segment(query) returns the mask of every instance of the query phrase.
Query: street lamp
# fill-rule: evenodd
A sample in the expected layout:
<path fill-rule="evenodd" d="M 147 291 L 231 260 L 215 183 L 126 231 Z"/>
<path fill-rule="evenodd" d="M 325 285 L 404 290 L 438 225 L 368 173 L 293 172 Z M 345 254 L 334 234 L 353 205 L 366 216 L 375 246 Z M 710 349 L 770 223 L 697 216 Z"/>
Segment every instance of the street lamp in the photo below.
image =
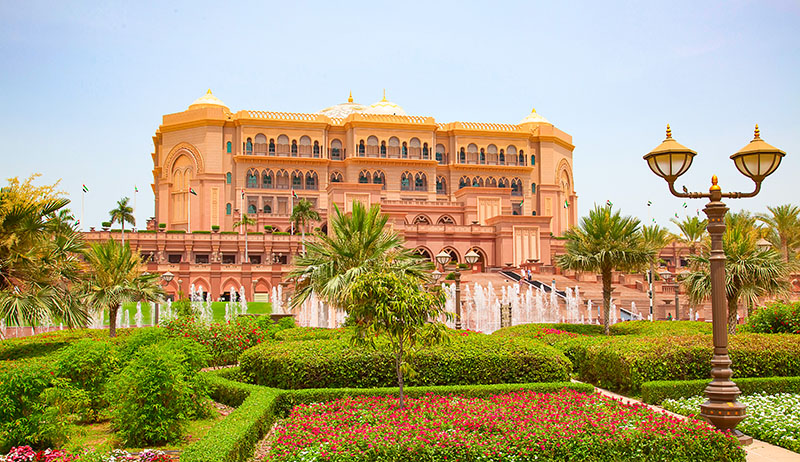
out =
<path fill-rule="evenodd" d="M 679 302 L 679 287 L 677 271 L 674 275 L 669 270 L 659 273 L 662 278 L 668 287 L 674 288 L 674 294 L 675 310 L 676 314 L 674 320 L 680 320 L 679 309 L 680 309 Z"/>
<path fill-rule="evenodd" d="M 746 146 L 730 157 L 740 172 L 754 181 L 756 189 L 749 193 L 732 192 L 724 194 L 718 184 L 717 175 L 712 176 L 712 184 L 708 193 L 690 192 L 684 187 L 681 193 L 674 189 L 674 181 L 688 170 L 696 153 L 673 140 L 668 124 L 666 139 L 656 148 L 644 157 L 653 172 L 667 181 L 671 194 L 681 198 L 709 198 L 704 210 L 708 218 L 707 229 L 711 238 L 711 253 L 710 258 L 712 294 L 712 313 L 714 352 L 711 362 L 711 381 L 704 391 L 708 400 L 701 407 L 701 415 L 719 429 L 734 431 L 741 444 L 749 444 L 753 439 L 734 429 L 746 416 L 746 406 L 736 401 L 741 392 L 732 380 L 731 360 L 728 355 L 728 340 L 725 285 L 725 255 L 723 249 L 724 217 L 728 209 L 720 199 L 724 198 L 748 198 L 758 194 L 763 180 L 777 169 L 785 153 L 761 140 L 758 125 L 755 126 L 754 139 Z"/>
<path fill-rule="evenodd" d="M 162 284 L 166 287 L 173 280 L 174 276 L 170 271 L 168 271 L 161 275 Z M 155 326 L 157 326 L 159 322 L 159 313 L 160 303 L 156 303 L 153 324 Z"/>

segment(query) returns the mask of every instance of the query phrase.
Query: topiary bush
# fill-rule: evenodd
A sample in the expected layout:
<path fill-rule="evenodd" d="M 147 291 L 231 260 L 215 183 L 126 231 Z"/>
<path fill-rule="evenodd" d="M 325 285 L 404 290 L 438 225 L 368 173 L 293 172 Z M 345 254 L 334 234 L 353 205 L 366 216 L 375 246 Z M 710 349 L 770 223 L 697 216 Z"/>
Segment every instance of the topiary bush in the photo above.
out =
<path fill-rule="evenodd" d="M 102 412 L 108 405 L 105 394 L 105 389 L 110 377 L 120 369 L 121 365 L 117 349 L 109 340 L 89 339 L 84 339 L 72 344 L 59 352 L 54 368 L 55 375 L 68 381 L 67 385 L 84 391 L 88 396 L 90 407 L 89 417 L 93 420 L 97 420 Z"/>
<path fill-rule="evenodd" d="M 783 333 L 800 334 L 800 302 L 788 303 L 778 302 L 774 302 L 765 306 L 756 308 L 752 314 L 748 317 L 748 327 L 751 332 L 766 333 Z"/>
<path fill-rule="evenodd" d="M 410 360 L 415 374 L 405 381 L 409 386 L 438 385 L 549 382 L 565 381 L 569 379 L 571 362 L 557 350 L 533 339 L 495 337 L 465 331 L 449 335 L 450 341 L 418 352 Z M 240 357 L 241 371 L 252 383 L 287 389 L 313 388 L 374 387 L 393 386 L 396 382 L 394 359 L 383 338 L 377 340 L 377 349 L 351 346 L 349 335 L 333 339 L 267 343 L 246 351 Z M 278 333 L 284 336 L 293 329 Z"/>

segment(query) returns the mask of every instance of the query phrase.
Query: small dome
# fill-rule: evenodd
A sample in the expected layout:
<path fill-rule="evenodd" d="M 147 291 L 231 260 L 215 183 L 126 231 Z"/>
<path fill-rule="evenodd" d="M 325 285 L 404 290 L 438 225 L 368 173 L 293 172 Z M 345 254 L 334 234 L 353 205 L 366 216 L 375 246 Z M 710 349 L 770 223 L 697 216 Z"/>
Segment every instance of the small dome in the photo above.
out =
<path fill-rule="evenodd" d="M 520 121 L 519 125 L 531 123 L 541 123 L 552 124 L 548 120 L 536 112 L 535 107 L 529 115 Z"/>
<path fill-rule="evenodd" d="M 199 98 L 194 101 L 189 107 L 189 109 L 194 109 L 210 107 L 223 107 L 224 109 L 229 111 L 229 109 L 223 102 L 213 95 L 210 89 L 208 89 L 206 94 Z"/>
<path fill-rule="evenodd" d="M 364 112 L 367 108 L 367 107 L 353 101 L 352 93 L 351 92 L 347 102 L 335 105 L 318 111 L 318 113 L 332 118 L 345 118 L 349 115 L 356 112 Z"/>
<path fill-rule="evenodd" d="M 403 108 L 395 103 L 388 101 L 385 96 L 385 90 L 384 95 L 382 100 L 375 103 L 369 106 L 364 112 L 370 114 L 396 115 L 403 116 L 407 115 Z"/>

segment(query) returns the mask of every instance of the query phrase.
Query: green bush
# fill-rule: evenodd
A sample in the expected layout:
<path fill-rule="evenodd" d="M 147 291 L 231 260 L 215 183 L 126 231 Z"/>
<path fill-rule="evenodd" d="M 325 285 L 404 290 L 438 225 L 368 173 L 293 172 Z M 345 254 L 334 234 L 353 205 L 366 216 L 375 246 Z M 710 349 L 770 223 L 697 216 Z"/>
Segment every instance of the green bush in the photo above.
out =
<path fill-rule="evenodd" d="M 169 234 L 184 234 L 187 232 L 184 230 L 167 230 L 166 233 Z"/>
<path fill-rule="evenodd" d="M 118 356 L 122 362 L 132 359 L 136 354 L 139 348 L 161 342 L 168 338 L 168 333 L 166 329 L 159 327 L 142 327 L 134 330 L 127 335 L 117 337 L 118 341 Z"/>
<path fill-rule="evenodd" d="M 331 339 L 350 338 L 352 335 L 352 329 L 342 328 L 333 329 L 313 327 L 297 327 L 284 330 L 275 334 L 274 339 L 281 341 L 297 341 L 316 340 Z"/>
<path fill-rule="evenodd" d="M 107 337 L 107 332 L 103 331 L 87 329 L 79 329 L 77 330 L 67 330 L 47 332 L 31 336 L 0 341 L 0 360 L 10 360 L 39 357 L 47 356 L 83 338 L 96 338 Z"/>
<path fill-rule="evenodd" d="M 191 234 L 211 234 L 211 231 L 201 230 L 196 230 L 191 232 L 193 233 Z"/>
<path fill-rule="evenodd" d="M 551 323 L 533 323 L 531 324 L 521 324 L 496 330 L 492 335 L 500 336 L 515 337 L 544 338 L 550 335 L 562 336 L 572 334 L 592 336 L 602 335 L 604 331 L 603 326 L 599 325 L 587 324 Z"/>
<path fill-rule="evenodd" d="M 247 234 L 250 235 L 261 235 L 265 234 L 263 232 L 255 231 L 248 231 Z"/>
<path fill-rule="evenodd" d="M 190 339 L 206 347 L 209 353 L 207 366 L 217 366 L 236 363 L 241 353 L 245 350 L 270 339 L 269 330 L 261 328 L 253 317 L 239 317 L 230 322 L 223 322 L 208 324 L 202 323 L 191 317 L 181 317 L 168 321 L 165 326 L 170 336 Z"/>
<path fill-rule="evenodd" d="M 107 221 L 103 221 L 105 222 L 101 222 L 101 226 L 105 228 L 109 228 L 111 226 L 111 222 Z"/>
<path fill-rule="evenodd" d="M 218 231 L 220 230 L 220 226 L 218 225 L 212 225 L 211 227 L 212 231 Z"/>
<path fill-rule="evenodd" d="M 639 321 L 628 321 L 615 324 L 611 326 L 610 331 L 612 335 L 662 336 L 665 335 L 679 335 L 708 334 L 712 333 L 712 323 L 693 321 L 653 321 L 641 320 Z"/>
<path fill-rule="evenodd" d="M 220 234 L 228 235 L 232 235 L 239 234 L 238 232 L 234 231 L 221 231 Z"/>
<path fill-rule="evenodd" d="M 56 376 L 66 379 L 73 387 L 85 391 L 89 398 L 91 415 L 93 420 L 99 419 L 101 413 L 108 405 L 105 395 L 105 389 L 110 377 L 118 371 L 121 365 L 116 347 L 109 340 L 83 339 L 73 344 L 59 352 L 54 369 Z"/>
<path fill-rule="evenodd" d="M 52 383 L 53 375 L 47 364 L 39 360 L 0 361 L 0 453 L 5 453 L 13 446 L 29 445 L 37 449 L 61 446 L 66 439 L 67 422 L 61 416 L 57 407 L 47 406 L 40 396 Z"/>
<path fill-rule="evenodd" d="M 638 392 L 642 383 L 658 379 L 671 380 L 690 380 L 710 377 L 710 361 L 713 350 L 712 336 L 699 334 L 690 336 L 662 337 L 647 337 L 625 336 L 614 337 L 604 342 L 586 343 L 578 347 L 583 351 L 574 356 L 580 379 L 620 392 Z M 729 352 L 735 377 L 800 376 L 800 337 L 787 334 L 738 334 L 730 337 Z"/>
<path fill-rule="evenodd" d="M 138 230 L 137 233 L 152 234 L 156 233 L 156 230 Z"/>
<path fill-rule="evenodd" d="M 273 235 L 289 235 L 291 234 L 287 232 L 283 232 L 277 231 L 278 232 L 273 232 Z"/>
<path fill-rule="evenodd" d="M 481 334 L 464 332 L 449 336 L 451 341 L 418 352 L 409 360 L 415 373 L 404 381 L 408 385 L 463 385 L 505 383 L 558 382 L 568 380 L 571 367 L 569 360 L 557 350 L 533 339 L 493 337 Z M 360 388 L 390 386 L 396 383 L 393 357 L 384 338 L 378 339 L 376 349 L 351 346 L 349 335 L 338 339 L 267 343 L 246 351 L 240 356 L 241 372 L 254 383 L 284 389 L 353 387 Z"/>
<path fill-rule="evenodd" d="M 766 333 L 783 333 L 800 334 L 800 302 L 788 303 L 778 302 L 774 302 L 765 306 L 757 308 L 748 318 L 748 327 L 751 332 Z"/>
<path fill-rule="evenodd" d="M 139 349 L 137 355 L 113 381 L 108 390 L 108 397 L 114 404 L 112 411 L 112 426 L 125 444 L 134 446 L 179 441 L 184 433 L 187 421 L 196 414 L 198 403 L 205 403 L 206 392 L 202 379 L 196 377 L 193 369 L 195 361 L 186 354 L 187 349 L 191 349 L 190 342 L 169 341 L 160 344 L 145 346 Z"/>
<path fill-rule="evenodd" d="M 166 223 L 159 223 L 158 227 L 161 229 L 163 229 L 167 227 Z"/>
<path fill-rule="evenodd" d="M 666 399 L 675 399 L 703 395 L 705 388 L 711 380 L 706 378 L 699 380 L 675 381 L 653 381 L 643 383 L 641 387 L 641 397 L 644 402 L 658 405 Z M 760 393 L 770 394 L 785 393 L 800 393 L 800 377 L 768 377 L 764 378 L 738 378 L 733 380 L 744 395 L 750 395 Z"/>

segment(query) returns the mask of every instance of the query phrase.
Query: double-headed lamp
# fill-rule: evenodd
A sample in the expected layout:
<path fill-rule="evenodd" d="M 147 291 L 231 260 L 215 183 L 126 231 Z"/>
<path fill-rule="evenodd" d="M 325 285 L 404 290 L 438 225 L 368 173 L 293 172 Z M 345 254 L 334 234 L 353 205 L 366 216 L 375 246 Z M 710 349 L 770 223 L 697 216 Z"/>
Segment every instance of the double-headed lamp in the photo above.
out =
<path fill-rule="evenodd" d="M 730 157 L 734 162 L 738 170 L 744 175 L 752 179 L 754 182 L 759 183 L 766 177 L 776 170 L 786 153 L 770 145 L 760 138 L 760 131 L 756 123 L 754 134 L 754 139 L 748 144 Z"/>
<path fill-rule="evenodd" d="M 450 254 L 449 254 L 443 250 L 440 253 L 435 256 L 436 261 L 441 265 L 444 266 L 448 263 L 450 262 L 451 258 Z"/>
<path fill-rule="evenodd" d="M 676 179 L 687 171 L 691 165 L 696 152 L 691 150 L 680 144 L 672 138 L 672 134 L 669 125 L 667 125 L 666 138 L 658 147 L 648 153 L 644 157 L 652 171 L 657 175 L 663 178 L 670 183 L 674 183 Z"/>

